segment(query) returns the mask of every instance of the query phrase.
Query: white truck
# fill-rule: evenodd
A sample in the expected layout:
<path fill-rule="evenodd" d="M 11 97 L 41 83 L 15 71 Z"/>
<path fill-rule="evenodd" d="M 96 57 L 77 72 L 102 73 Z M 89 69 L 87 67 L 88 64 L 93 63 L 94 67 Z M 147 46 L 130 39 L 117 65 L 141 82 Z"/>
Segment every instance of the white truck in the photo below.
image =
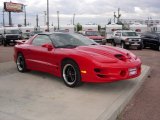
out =
<path fill-rule="evenodd" d="M 113 39 L 113 32 L 117 30 L 122 30 L 122 25 L 114 24 L 116 23 L 112 23 L 105 26 L 105 37 L 106 41 L 110 43 Z"/>
<path fill-rule="evenodd" d="M 16 40 L 21 39 L 21 32 L 18 27 L 3 27 L 1 28 L 0 29 L 1 36 L 2 42 L 2 44 L 5 46 L 10 45 L 10 43 L 14 43 L 15 45 L 16 41 Z"/>
<path fill-rule="evenodd" d="M 147 25 L 142 24 L 138 23 L 135 23 L 129 26 L 130 30 L 131 30 L 135 31 L 138 35 L 142 35 L 141 34 L 148 31 L 148 29 Z"/>

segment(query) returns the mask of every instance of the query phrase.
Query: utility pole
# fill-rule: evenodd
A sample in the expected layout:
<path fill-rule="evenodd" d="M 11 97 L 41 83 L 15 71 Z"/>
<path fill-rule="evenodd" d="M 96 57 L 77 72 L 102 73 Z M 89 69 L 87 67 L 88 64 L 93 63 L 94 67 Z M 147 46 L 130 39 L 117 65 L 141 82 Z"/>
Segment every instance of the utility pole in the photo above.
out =
<path fill-rule="evenodd" d="M 24 26 L 27 26 L 26 13 L 26 5 L 23 5 L 24 9 Z"/>
<path fill-rule="evenodd" d="M 40 26 L 38 24 L 39 20 L 38 17 L 38 13 L 36 16 L 36 27 Z"/>
<path fill-rule="evenodd" d="M 73 24 L 74 26 L 75 18 L 75 12 L 73 15 Z"/>
<path fill-rule="evenodd" d="M 4 15 L 4 8 L 3 10 L 3 28 L 5 26 L 5 22 Z"/>
<path fill-rule="evenodd" d="M 7 12 L 9 13 L 9 26 L 12 26 L 12 23 L 11 12 Z"/>
<path fill-rule="evenodd" d="M 115 22 L 115 15 L 116 17 L 115 13 L 117 12 L 114 12 L 114 24 Z"/>
<path fill-rule="evenodd" d="M 47 0 L 47 27 L 48 33 L 50 31 L 49 28 L 49 0 Z"/>
<path fill-rule="evenodd" d="M 57 15 L 58 27 L 58 31 L 59 29 L 59 11 L 57 11 Z"/>
<path fill-rule="evenodd" d="M 46 11 L 44 11 L 44 27 L 46 24 L 46 15 L 47 15 Z"/>

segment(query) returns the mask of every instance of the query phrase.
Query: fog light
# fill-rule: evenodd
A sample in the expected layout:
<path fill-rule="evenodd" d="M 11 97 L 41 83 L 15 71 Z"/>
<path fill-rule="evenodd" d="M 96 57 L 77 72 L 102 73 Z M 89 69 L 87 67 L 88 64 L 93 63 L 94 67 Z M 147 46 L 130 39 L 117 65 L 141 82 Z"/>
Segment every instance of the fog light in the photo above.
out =
<path fill-rule="evenodd" d="M 120 73 L 120 74 L 123 78 L 126 74 L 126 71 L 124 70 L 123 69 Z"/>

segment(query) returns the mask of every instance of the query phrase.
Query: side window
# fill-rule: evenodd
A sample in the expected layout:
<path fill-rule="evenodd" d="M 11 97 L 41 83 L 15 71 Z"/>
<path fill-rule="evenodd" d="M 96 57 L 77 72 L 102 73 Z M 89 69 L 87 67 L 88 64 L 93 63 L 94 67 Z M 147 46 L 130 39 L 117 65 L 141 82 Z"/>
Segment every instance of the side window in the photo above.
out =
<path fill-rule="evenodd" d="M 32 42 L 32 44 L 36 46 L 40 46 L 44 44 L 51 43 L 52 43 L 50 39 L 47 35 L 38 35 Z"/>

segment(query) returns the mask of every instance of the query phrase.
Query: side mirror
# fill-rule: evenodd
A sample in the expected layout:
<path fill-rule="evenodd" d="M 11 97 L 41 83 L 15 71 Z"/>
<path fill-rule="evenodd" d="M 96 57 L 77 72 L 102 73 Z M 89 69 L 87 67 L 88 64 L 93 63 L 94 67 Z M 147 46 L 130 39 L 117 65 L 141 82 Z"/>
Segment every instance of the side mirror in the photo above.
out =
<path fill-rule="evenodd" d="M 54 47 L 50 44 L 44 44 L 41 46 L 48 49 L 48 51 L 51 51 L 53 48 Z"/>

